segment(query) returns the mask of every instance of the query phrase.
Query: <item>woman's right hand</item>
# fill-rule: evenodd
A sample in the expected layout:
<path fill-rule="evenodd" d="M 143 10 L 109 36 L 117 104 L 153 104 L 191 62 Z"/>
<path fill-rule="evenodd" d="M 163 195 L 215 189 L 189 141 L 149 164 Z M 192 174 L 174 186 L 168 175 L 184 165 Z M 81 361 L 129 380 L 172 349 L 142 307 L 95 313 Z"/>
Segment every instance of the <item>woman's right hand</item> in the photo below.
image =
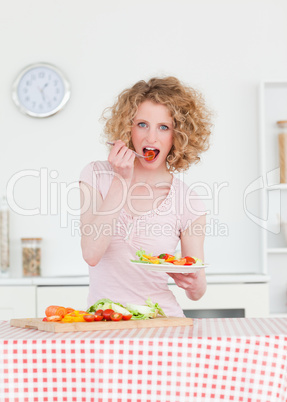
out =
<path fill-rule="evenodd" d="M 108 157 L 108 160 L 111 165 L 115 173 L 116 173 L 129 183 L 130 183 L 133 175 L 135 155 L 125 144 L 122 140 L 117 140 L 113 146 Z"/>

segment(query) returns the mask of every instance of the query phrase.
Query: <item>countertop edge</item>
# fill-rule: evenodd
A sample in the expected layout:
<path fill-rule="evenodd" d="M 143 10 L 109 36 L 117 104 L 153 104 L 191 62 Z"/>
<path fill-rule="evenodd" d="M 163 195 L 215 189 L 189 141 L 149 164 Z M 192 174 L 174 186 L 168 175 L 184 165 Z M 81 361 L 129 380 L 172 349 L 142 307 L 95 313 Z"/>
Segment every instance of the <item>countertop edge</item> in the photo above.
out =
<path fill-rule="evenodd" d="M 80 276 L 60 277 L 51 277 L 17 278 L 10 277 L 6 278 L 0 278 L 0 286 L 89 286 L 89 276 Z M 206 276 L 208 284 L 232 284 L 255 283 L 268 283 L 270 279 L 270 276 L 261 274 L 207 274 Z M 170 278 L 169 284 L 174 284 L 174 281 Z"/>

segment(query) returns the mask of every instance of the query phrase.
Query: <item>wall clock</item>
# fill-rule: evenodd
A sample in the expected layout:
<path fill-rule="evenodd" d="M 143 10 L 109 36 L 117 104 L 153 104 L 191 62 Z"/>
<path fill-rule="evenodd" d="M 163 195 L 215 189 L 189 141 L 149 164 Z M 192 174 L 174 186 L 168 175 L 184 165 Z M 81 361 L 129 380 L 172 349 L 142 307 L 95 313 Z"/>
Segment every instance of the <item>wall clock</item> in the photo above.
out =
<path fill-rule="evenodd" d="M 13 84 L 12 95 L 13 100 L 21 111 L 22 112 L 30 116 L 40 118 L 47 117 L 53 115 L 62 109 L 66 104 L 70 97 L 70 84 L 63 74 L 56 66 L 46 63 L 36 63 L 26 67 L 22 70 Z"/>

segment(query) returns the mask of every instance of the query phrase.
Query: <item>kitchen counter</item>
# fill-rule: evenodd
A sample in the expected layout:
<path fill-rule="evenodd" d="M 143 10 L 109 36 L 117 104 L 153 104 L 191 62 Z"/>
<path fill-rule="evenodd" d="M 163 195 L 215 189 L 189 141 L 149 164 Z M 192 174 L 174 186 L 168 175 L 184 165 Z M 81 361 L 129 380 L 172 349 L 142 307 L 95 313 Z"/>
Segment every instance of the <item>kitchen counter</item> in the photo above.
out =
<path fill-rule="evenodd" d="M 215 319 L 194 319 L 194 326 L 123 330 L 58 333 L 43 332 L 32 329 L 11 328 L 8 321 L 0 321 L 0 400 L 12 402 L 28 400 L 32 402 L 41 401 L 90 401 L 185 402 L 219 401 L 223 400 L 267 402 L 274 401 L 287 401 L 287 318 L 219 318 Z"/>
<path fill-rule="evenodd" d="M 26 317 L 41 317 L 44 313 L 46 307 L 51 303 L 61 305 L 79 306 L 83 309 L 87 308 L 87 303 L 89 280 L 88 275 L 78 276 L 40 277 L 26 278 L 0 278 L 0 320 L 6 320 L 19 317 L 19 304 Z M 232 274 L 234 275 L 207 274 L 207 281 L 208 284 L 206 294 L 199 300 L 195 302 L 189 299 L 185 294 L 184 290 L 175 285 L 171 277 L 169 283 L 170 289 L 176 298 L 182 309 L 186 311 L 193 310 L 216 310 L 216 315 L 227 309 L 231 310 L 228 314 L 244 315 L 246 317 L 265 317 L 269 315 L 269 277 L 264 275 L 248 274 Z"/>
<path fill-rule="evenodd" d="M 69 276 L 47 277 L 29 277 L 31 278 L 20 277 L 0 278 L 0 286 L 25 286 L 35 285 L 39 286 L 68 285 L 89 285 L 89 276 L 88 275 L 84 276 Z M 266 275 L 256 274 L 207 274 L 207 283 L 220 283 L 224 284 L 229 283 L 264 283 L 268 282 L 270 278 Z M 171 277 L 169 283 L 174 283 Z"/>

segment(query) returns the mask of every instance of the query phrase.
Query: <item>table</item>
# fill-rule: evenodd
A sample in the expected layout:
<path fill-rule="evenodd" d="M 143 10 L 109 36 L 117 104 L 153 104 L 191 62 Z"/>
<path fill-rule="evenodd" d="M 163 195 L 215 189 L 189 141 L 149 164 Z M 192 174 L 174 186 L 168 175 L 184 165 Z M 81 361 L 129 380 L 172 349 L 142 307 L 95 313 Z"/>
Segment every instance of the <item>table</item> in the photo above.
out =
<path fill-rule="evenodd" d="M 265 402 L 287 401 L 287 318 L 219 318 L 215 319 L 194 319 L 194 327 L 186 327 L 63 333 L 50 333 L 27 329 L 13 328 L 5 321 L 0 322 L 0 402 L 30 402 L 71 401 L 92 402 L 117 401 L 121 402 L 136 401 L 174 402 L 193 401 L 240 401 Z"/>

